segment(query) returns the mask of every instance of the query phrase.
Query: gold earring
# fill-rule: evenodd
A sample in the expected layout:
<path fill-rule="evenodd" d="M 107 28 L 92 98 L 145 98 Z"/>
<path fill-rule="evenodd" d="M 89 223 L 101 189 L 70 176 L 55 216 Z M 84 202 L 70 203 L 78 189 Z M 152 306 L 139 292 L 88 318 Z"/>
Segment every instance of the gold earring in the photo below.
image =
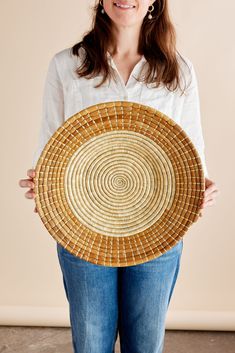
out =
<path fill-rule="evenodd" d="M 149 13 L 148 18 L 148 19 L 152 19 L 153 18 L 151 14 L 151 13 L 154 9 L 154 7 L 155 6 L 151 5 L 152 6 L 151 10 L 148 10 Z"/>
<path fill-rule="evenodd" d="M 103 4 L 102 4 L 101 0 L 99 2 L 99 3 L 102 7 L 101 12 L 103 15 L 105 11 L 104 12 Z"/>

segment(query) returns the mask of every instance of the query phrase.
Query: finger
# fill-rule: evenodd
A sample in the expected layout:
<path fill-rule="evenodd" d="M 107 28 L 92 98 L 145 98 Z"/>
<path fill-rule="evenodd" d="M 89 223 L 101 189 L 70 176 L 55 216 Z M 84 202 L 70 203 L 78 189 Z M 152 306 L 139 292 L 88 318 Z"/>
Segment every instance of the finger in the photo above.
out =
<path fill-rule="evenodd" d="M 205 203 L 204 201 L 200 207 L 200 209 L 204 209 L 205 207 Z"/>
<path fill-rule="evenodd" d="M 205 196 L 204 202 L 208 202 L 209 200 L 217 198 L 215 197 L 218 196 L 219 192 L 220 191 L 216 190 L 211 193 Z"/>
<path fill-rule="evenodd" d="M 205 203 L 204 208 L 208 206 L 211 206 L 215 204 L 217 202 L 213 199 L 212 199 L 210 200 L 209 200 Z"/>
<path fill-rule="evenodd" d="M 204 201 L 200 206 L 200 210 L 204 208 Z"/>
<path fill-rule="evenodd" d="M 35 197 L 35 193 L 31 190 L 30 190 L 25 193 L 25 197 L 29 199 L 33 199 Z"/>
<path fill-rule="evenodd" d="M 213 199 L 208 199 L 204 201 L 203 202 L 200 207 L 202 208 L 200 209 L 203 209 L 209 204 L 207 203 Z"/>
<path fill-rule="evenodd" d="M 214 199 L 213 196 L 212 198 L 210 194 L 209 196 L 205 197 L 202 202 L 200 206 L 201 209 L 205 208 L 208 202 Z"/>
<path fill-rule="evenodd" d="M 207 195 L 212 192 L 216 190 L 218 190 L 217 186 L 214 182 L 208 186 L 205 191 L 206 196 Z"/>
<path fill-rule="evenodd" d="M 34 181 L 33 183 L 32 179 L 21 179 L 19 182 L 19 186 L 23 187 L 27 187 L 34 188 Z"/>
<path fill-rule="evenodd" d="M 211 201 L 219 194 L 220 194 L 220 191 L 216 188 L 211 191 L 210 187 L 208 187 L 208 189 L 204 191 L 203 198 L 202 203 L 201 201 L 200 209 L 201 209 L 205 208 L 208 204 L 209 201 L 211 205 Z M 215 185 L 215 183 L 212 184 Z"/>
<path fill-rule="evenodd" d="M 27 175 L 32 178 L 35 177 L 36 171 L 35 173 L 35 169 L 30 169 L 27 171 Z"/>

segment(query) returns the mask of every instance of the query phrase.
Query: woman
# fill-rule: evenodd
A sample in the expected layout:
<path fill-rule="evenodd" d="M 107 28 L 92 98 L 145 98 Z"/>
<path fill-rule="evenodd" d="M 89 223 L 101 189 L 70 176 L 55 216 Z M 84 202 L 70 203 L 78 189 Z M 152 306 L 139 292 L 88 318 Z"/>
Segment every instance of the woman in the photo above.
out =
<path fill-rule="evenodd" d="M 209 180 L 204 155 L 204 144 L 201 127 L 198 90 L 194 68 L 189 59 L 179 54 L 175 47 L 175 32 L 169 17 L 167 0 L 132 0 L 122 1 L 105 0 L 95 5 L 93 26 L 80 43 L 56 53 L 50 61 L 43 95 L 43 115 L 39 145 L 34 157 L 34 167 L 26 172 L 29 178 L 20 180 L 20 186 L 31 188 L 25 194 L 26 198 L 34 198 L 34 179 L 36 162 L 46 143 L 57 128 L 69 117 L 84 108 L 100 102 L 116 100 L 126 100 L 139 102 L 154 107 L 174 119 L 189 135 L 200 155 L 206 178 L 206 189 L 201 209 L 214 204 L 217 191 L 214 181 Z M 178 275 L 183 244 L 183 240 L 159 257 L 142 264 L 126 267 L 108 267 L 93 264 L 74 256 L 57 243 L 58 257 L 62 272 L 65 291 L 69 304 L 74 353 L 113 353 L 118 331 L 122 353 L 162 353 L 164 341 L 166 313 Z M 182 81 L 186 84 L 182 90 Z"/>

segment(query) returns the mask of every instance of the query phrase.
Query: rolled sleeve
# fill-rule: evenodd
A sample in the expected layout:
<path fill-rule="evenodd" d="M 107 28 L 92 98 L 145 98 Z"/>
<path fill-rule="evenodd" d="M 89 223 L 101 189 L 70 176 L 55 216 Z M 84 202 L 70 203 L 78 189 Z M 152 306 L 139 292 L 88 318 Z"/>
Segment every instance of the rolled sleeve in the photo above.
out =
<path fill-rule="evenodd" d="M 205 146 L 203 134 L 202 130 L 201 119 L 200 102 L 197 79 L 195 71 L 193 64 L 189 61 L 191 75 L 189 84 L 186 90 L 186 94 L 183 105 L 181 120 L 181 125 L 184 130 L 187 134 L 193 143 L 200 157 L 203 169 L 204 175 L 207 178 L 209 178 L 208 167 L 207 169 L 205 154 Z"/>
<path fill-rule="evenodd" d="M 42 116 L 40 129 L 39 134 L 39 138 L 37 148 L 34 152 L 32 164 L 32 168 L 35 169 L 38 160 L 46 144 L 55 131 L 63 124 L 64 120 L 64 101 L 63 86 L 59 75 L 57 66 L 56 55 L 51 58 L 47 71 L 46 78 L 44 84 L 43 94 L 42 101 Z"/>

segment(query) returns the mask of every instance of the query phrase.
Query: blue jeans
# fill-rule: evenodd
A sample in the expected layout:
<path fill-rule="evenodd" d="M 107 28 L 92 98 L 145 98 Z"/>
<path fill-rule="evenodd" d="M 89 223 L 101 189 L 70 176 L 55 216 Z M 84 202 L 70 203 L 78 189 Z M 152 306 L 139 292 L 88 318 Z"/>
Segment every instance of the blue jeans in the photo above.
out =
<path fill-rule="evenodd" d="M 67 299 L 69 303 L 70 319 L 74 353 L 114 353 L 116 339 L 119 331 L 121 353 L 163 353 L 166 314 L 179 271 L 180 261 L 183 245 L 183 239 L 171 249 L 157 258 L 141 264 L 124 267 L 112 267 L 94 264 L 73 255 L 57 243 L 57 252 L 63 278 L 63 282 Z"/>

